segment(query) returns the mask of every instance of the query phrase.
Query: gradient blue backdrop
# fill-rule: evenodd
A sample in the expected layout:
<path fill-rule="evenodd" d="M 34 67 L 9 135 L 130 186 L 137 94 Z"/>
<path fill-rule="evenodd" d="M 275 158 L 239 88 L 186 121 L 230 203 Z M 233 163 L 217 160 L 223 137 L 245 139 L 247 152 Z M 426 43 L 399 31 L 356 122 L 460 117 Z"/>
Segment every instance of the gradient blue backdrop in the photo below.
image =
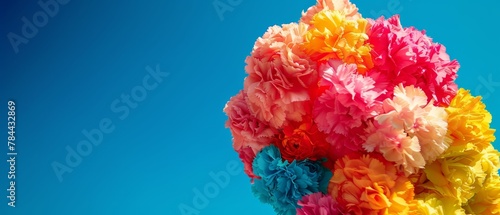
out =
<path fill-rule="evenodd" d="M 28 43 L 19 45 L 19 53 L 15 53 L 7 37 L 9 31 L 21 35 L 22 17 L 32 19 L 34 14 L 41 9 L 36 1 L 3 0 L 0 4 L 0 81 L 0 124 L 6 127 L 7 101 L 13 98 L 17 104 L 17 197 L 16 208 L 7 207 L 7 143 L 0 144 L 0 214 L 180 214 L 179 205 L 184 204 L 193 208 L 194 189 L 201 190 L 213 181 L 208 172 L 226 171 L 226 165 L 238 159 L 232 150 L 230 131 L 224 128 L 226 117 L 222 112 L 225 102 L 242 88 L 244 74 L 244 60 L 251 50 L 255 40 L 265 32 L 268 26 L 297 21 L 301 12 L 314 4 L 314 0 L 293 1 L 281 0 L 244 0 L 224 13 L 221 20 L 211 1 L 83 1 L 73 0 L 65 5 L 60 5 L 58 13 L 48 21 Z M 500 44 L 495 42 L 497 5 L 489 1 L 476 1 L 472 4 L 454 1 L 412 0 L 368 1 L 355 1 L 364 17 L 376 17 L 382 9 L 388 14 L 401 13 L 403 25 L 425 29 L 435 41 L 445 44 L 451 57 L 458 59 L 462 66 L 459 72 L 458 85 L 484 96 L 488 109 L 494 115 L 493 127 L 498 128 L 500 109 L 496 100 L 499 83 L 487 86 L 480 80 L 500 80 L 498 72 L 498 52 Z M 231 176 L 228 185 L 218 191 L 214 197 L 208 199 L 208 205 L 196 210 L 201 214 L 273 214 L 271 207 L 260 203 L 251 193 L 249 181 L 238 165 L 239 173 Z M 85 138 L 81 131 L 97 128 L 102 118 L 109 118 L 115 127 L 114 131 L 104 135 L 102 143 L 94 148 L 71 173 L 64 174 L 62 183 L 58 180 L 51 165 L 53 161 L 64 163 L 67 146 L 74 148 Z M 147 97 L 122 120 L 110 108 L 111 103 L 142 83 L 142 79 L 148 74 L 144 67 L 157 65 L 170 74 L 156 89 L 147 92 Z M 0 139 L 7 140 L 7 129 L 3 128 L 0 133 Z"/>

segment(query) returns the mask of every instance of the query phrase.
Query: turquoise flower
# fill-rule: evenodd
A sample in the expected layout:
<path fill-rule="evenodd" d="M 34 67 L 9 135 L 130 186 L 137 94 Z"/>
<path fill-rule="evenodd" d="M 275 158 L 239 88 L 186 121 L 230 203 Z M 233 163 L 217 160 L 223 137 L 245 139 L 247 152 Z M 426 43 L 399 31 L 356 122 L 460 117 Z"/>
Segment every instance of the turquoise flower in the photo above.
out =
<path fill-rule="evenodd" d="M 255 174 L 261 178 L 255 180 L 252 186 L 252 191 L 262 202 L 271 204 L 279 215 L 294 215 L 298 206 L 297 203 L 303 196 L 318 192 L 326 193 L 329 180 L 333 174 L 318 162 L 306 160 L 289 162 L 282 159 L 278 148 L 273 145 L 271 145 L 261 150 L 256 156 L 253 162 L 253 169 Z"/>

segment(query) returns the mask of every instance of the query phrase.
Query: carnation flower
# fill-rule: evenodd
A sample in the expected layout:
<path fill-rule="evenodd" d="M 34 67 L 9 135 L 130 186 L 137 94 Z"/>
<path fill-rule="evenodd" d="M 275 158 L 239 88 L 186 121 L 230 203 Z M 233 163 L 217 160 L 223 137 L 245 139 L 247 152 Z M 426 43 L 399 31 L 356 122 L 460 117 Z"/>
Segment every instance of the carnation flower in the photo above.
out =
<path fill-rule="evenodd" d="M 350 129 L 347 135 L 332 133 L 328 134 L 327 140 L 331 145 L 328 153 L 328 157 L 330 161 L 334 161 L 348 154 L 356 152 L 362 152 L 366 151 L 362 148 L 362 144 L 365 141 L 367 133 L 365 130 L 365 125 L 364 125 Z M 324 165 L 331 169 L 334 167 L 329 162 Z"/>
<path fill-rule="evenodd" d="M 248 96 L 247 99 L 251 112 L 260 120 L 268 123 L 272 128 L 280 128 L 288 121 L 301 121 L 303 116 L 307 114 L 310 110 L 310 98 L 309 91 L 313 89 L 317 85 L 318 77 L 315 64 L 301 49 L 301 44 L 307 31 L 307 25 L 292 23 L 281 27 L 277 26 L 270 27 L 263 37 L 258 39 L 254 46 L 251 55 L 246 60 L 247 65 L 245 69 L 248 74 L 244 82 L 244 89 Z"/>
<path fill-rule="evenodd" d="M 414 197 L 417 201 L 417 208 L 418 214 L 423 215 L 465 215 L 465 210 L 461 206 L 458 201 L 454 198 L 450 198 L 444 197 L 434 193 L 423 193 Z"/>
<path fill-rule="evenodd" d="M 320 192 L 316 193 L 304 196 L 297 204 L 301 207 L 297 209 L 297 215 L 340 215 L 345 214 L 340 211 L 340 207 L 333 199 L 330 195 L 326 195 Z"/>
<path fill-rule="evenodd" d="M 348 0 L 317 0 L 317 4 L 307 9 L 307 11 L 302 13 L 302 16 L 300 21 L 307 24 L 311 24 L 311 21 L 314 15 L 322 11 L 327 10 L 332 10 L 341 11 L 346 17 L 346 19 L 356 20 L 361 18 L 361 14 L 359 12 L 358 14 L 358 9 L 355 4 L 352 3 Z"/>
<path fill-rule="evenodd" d="M 254 173 L 261 179 L 255 179 L 254 183 L 252 187 L 253 192 L 262 202 L 271 204 L 279 215 L 295 214 L 296 208 L 298 207 L 297 202 L 305 195 L 320 192 L 326 192 L 328 181 L 331 176 L 331 172 L 323 167 L 317 162 L 307 161 L 296 161 L 290 162 L 282 160 L 279 149 L 272 145 L 261 150 L 253 161 L 253 167 Z"/>
<path fill-rule="evenodd" d="M 449 145 L 449 141 L 445 137 L 447 129 L 446 114 L 444 108 L 432 106 L 432 103 L 427 103 L 427 99 L 425 94 L 421 89 L 410 86 L 404 87 L 401 84 L 394 89 L 394 98 L 384 100 L 383 105 L 383 113 L 375 117 L 373 123 L 368 128 L 369 135 L 363 146 L 368 152 L 378 151 L 388 160 L 394 162 L 403 169 L 406 175 L 414 173 L 425 166 L 426 162 L 431 162 L 444 152 Z"/>
<path fill-rule="evenodd" d="M 467 213 L 474 214 L 483 214 L 496 215 L 500 214 L 500 178 L 498 175 L 494 175 L 488 179 L 485 183 L 484 188 L 477 192 L 473 198 L 467 203 L 466 208 Z"/>
<path fill-rule="evenodd" d="M 389 73 L 393 76 L 397 75 L 396 73 L 399 68 L 398 66 L 403 66 L 406 64 L 412 64 L 412 58 L 409 58 L 403 50 L 394 50 L 391 46 L 394 42 L 398 36 L 401 37 L 404 31 L 403 27 L 401 25 L 398 14 L 386 20 L 382 17 L 376 20 L 368 19 L 370 27 L 367 33 L 369 37 L 368 41 L 373 44 L 371 52 L 374 66 L 377 70 L 382 71 Z M 402 52 L 395 52 L 400 51 Z"/>
<path fill-rule="evenodd" d="M 252 180 L 256 178 L 260 178 L 254 174 L 252 164 L 255 157 L 255 153 L 253 149 L 250 147 L 244 147 L 236 151 L 238 152 L 239 157 L 243 163 L 244 165 L 244 171 Z"/>
<path fill-rule="evenodd" d="M 307 119 L 300 123 L 293 123 L 287 126 L 285 126 L 280 137 L 276 140 L 275 144 L 279 149 L 282 155 L 282 158 L 288 160 L 290 163 L 294 160 L 303 160 L 308 159 L 314 161 L 323 159 L 327 157 L 327 153 L 330 146 L 328 142 L 326 142 L 326 135 L 319 131 L 316 125 L 311 119 Z"/>
<path fill-rule="evenodd" d="M 456 155 L 438 159 L 431 163 L 425 166 L 424 173 L 427 180 L 418 186 L 425 188 L 426 191 L 432 191 L 439 194 L 444 197 L 455 199 L 460 204 L 466 203 L 468 199 L 474 196 L 476 181 L 478 175 L 483 174 L 482 168 L 477 168 L 476 163 L 481 158 L 481 154 L 476 151 L 467 151 Z"/>
<path fill-rule="evenodd" d="M 226 123 L 226 127 L 230 128 L 233 138 L 233 148 L 237 151 L 245 147 L 251 147 L 255 154 L 264 147 L 270 144 L 275 134 L 274 130 L 270 128 L 268 124 L 259 120 L 253 115 L 251 113 L 245 100 L 246 94 L 241 90 L 237 95 L 233 96 L 226 105 L 224 111 L 228 117 Z"/>
<path fill-rule="evenodd" d="M 429 102 L 433 100 L 436 106 L 447 106 L 455 95 L 457 90 L 457 86 L 454 82 L 457 77 L 457 72 L 459 68 L 459 63 L 455 60 L 451 61 L 444 46 L 433 42 L 432 39 L 425 35 L 425 31 L 419 31 L 412 27 L 408 28 L 403 28 L 400 23 L 399 16 L 397 15 L 386 20 L 382 17 L 375 21 L 370 20 L 371 26 L 367 33 L 369 38 L 367 42 L 372 45 L 371 55 L 374 63 L 373 70 L 369 73 L 385 73 L 392 80 L 393 86 L 400 84 L 407 86 L 413 85 L 423 90 L 427 96 Z"/>
<path fill-rule="evenodd" d="M 375 155 L 349 154 L 336 161 L 333 176 L 330 181 L 329 190 L 332 196 L 343 208 L 343 210 L 350 214 L 407 214 L 412 211 L 415 203 L 413 199 L 414 195 L 414 187 L 407 177 L 397 171 L 393 163 L 387 161 L 379 156 Z"/>
<path fill-rule="evenodd" d="M 451 143 L 448 149 L 433 162 L 426 166 L 424 172 L 427 180 L 422 182 L 421 187 L 439 194 L 444 197 L 456 199 L 459 204 L 465 204 L 478 190 L 482 189 L 485 180 L 498 172 L 499 165 L 499 153 L 492 146 L 490 142 L 495 139 L 493 135 L 494 130 L 490 129 L 491 116 L 489 112 L 485 109 L 485 105 L 481 102 L 481 98 L 471 96 L 469 92 L 463 89 L 459 89 L 457 94 L 446 109 L 448 116 L 448 127 L 447 138 L 451 139 Z"/>
<path fill-rule="evenodd" d="M 468 90 L 459 89 L 455 82 L 460 64 L 447 54 L 444 46 L 433 41 L 425 32 L 412 27 L 402 27 L 398 14 L 389 18 L 364 19 L 350 0 L 316 0 L 316 4 L 303 12 L 299 22 L 270 27 L 255 43 L 250 55 L 245 59 L 247 76 L 244 81 L 243 90 L 229 100 L 224 110 L 228 117 L 226 124 L 233 137 L 233 146 L 244 166 L 244 171 L 251 180 L 253 194 L 261 201 L 271 205 L 278 215 L 341 215 L 421 214 L 425 215 L 472 214 L 500 214 L 500 153 L 492 144 L 495 130 L 490 127 L 492 117 L 479 97 L 472 96 Z"/>
<path fill-rule="evenodd" d="M 448 130 L 447 137 L 451 139 L 453 143 L 450 148 L 446 153 L 458 152 L 468 150 L 475 150 L 479 151 L 489 146 L 495 139 L 494 134 L 495 130 L 491 129 L 490 125 L 492 118 L 491 114 L 486 109 L 485 104 L 481 101 L 481 97 L 473 97 L 468 90 L 463 89 L 459 89 L 456 96 L 454 97 L 446 111 L 448 114 Z"/>
<path fill-rule="evenodd" d="M 491 144 L 480 152 L 477 148 L 472 148 L 465 150 L 450 150 L 455 148 L 453 143 L 437 160 L 429 164 L 425 167 L 423 176 L 425 180 L 421 180 L 416 189 L 427 191 L 431 191 L 439 194 L 444 198 L 456 199 L 459 204 L 464 204 L 480 190 L 485 186 L 485 180 L 497 174 L 500 166 L 499 158 L 500 154 Z"/>
<path fill-rule="evenodd" d="M 357 65 L 358 72 L 364 74 L 366 70 L 371 68 L 373 64 L 370 53 L 370 46 L 367 42 L 368 38 L 366 32 L 368 24 L 367 20 L 362 18 L 354 20 L 346 19 L 345 14 L 335 10 L 324 10 L 312 16 L 311 27 L 305 36 L 303 47 L 308 55 L 315 61 L 326 61 L 332 59 L 337 60 L 341 60 L 346 63 L 352 63 Z"/>
<path fill-rule="evenodd" d="M 498 173 L 500 166 L 500 153 L 492 146 L 494 145 L 488 144 L 490 145 L 481 151 L 481 156 L 480 160 L 476 163 L 476 167 L 475 168 L 481 169 L 484 174 L 483 177 L 478 177 L 477 180 L 481 181 L 481 185 L 482 183 L 484 178 L 488 177 L 492 175 L 498 174 Z"/>
<path fill-rule="evenodd" d="M 499 153 L 491 147 L 486 149 L 481 153 L 473 150 L 451 154 L 444 158 L 440 158 L 425 167 L 424 172 L 425 180 L 418 184 L 416 189 L 428 192 L 430 191 L 438 194 L 442 198 L 453 199 L 460 205 L 464 205 L 478 192 L 486 186 L 485 181 L 498 174 L 498 159 Z"/>
<path fill-rule="evenodd" d="M 360 144 L 364 141 L 360 138 L 360 134 L 366 126 L 365 121 L 377 114 L 377 107 L 381 105 L 380 95 L 386 92 L 385 90 L 376 88 L 374 80 L 370 77 L 363 76 L 357 73 L 356 65 L 352 64 L 345 64 L 338 60 L 330 60 L 329 62 L 321 66 L 320 71 L 322 75 L 320 82 L 320 87 L 326 87 L 326 90 L 319 97 L 313 108 L 313 115 L 320 131 L 327 133 L 329 142 L 333 145 L 336 151 L 343 151 L 347 149 L 350 151 L 358 151 L 362 149 Z"/>

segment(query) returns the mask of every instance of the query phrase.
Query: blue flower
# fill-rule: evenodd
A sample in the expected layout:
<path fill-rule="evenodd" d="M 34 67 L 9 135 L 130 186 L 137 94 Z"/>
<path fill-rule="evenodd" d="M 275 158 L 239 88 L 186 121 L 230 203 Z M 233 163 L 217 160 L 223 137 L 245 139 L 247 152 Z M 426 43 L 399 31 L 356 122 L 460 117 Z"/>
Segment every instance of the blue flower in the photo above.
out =
<path fill-rule="evenodd" d="M 262 202 L 271 204 L 279 215 L 294 215 L 298 206 L 296 202 L 306 195 L 318 192 L 326 193 L 329 180 L 333 174 L 329 170 L 323 167 L 320 163 L 307 160 L 290 162 L 282 160 L 279 149 L 273 145 L 271 145 L 261 150 L 256 156 L 253 162 L 253 169 L 255 174 L 261 178 L 255 180 L 252 186 L 252 191 Z"/>

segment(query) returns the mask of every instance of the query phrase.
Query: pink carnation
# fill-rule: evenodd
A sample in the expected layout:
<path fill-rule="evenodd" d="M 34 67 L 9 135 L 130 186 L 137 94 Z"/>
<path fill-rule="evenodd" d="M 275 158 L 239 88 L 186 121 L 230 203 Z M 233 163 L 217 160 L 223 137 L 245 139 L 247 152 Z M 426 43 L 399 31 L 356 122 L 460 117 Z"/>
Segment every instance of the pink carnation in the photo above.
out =
<path fill-rule="evenodd" d="M 457 72 L 459 68 L 459 63 L 455 60 L 451 61 L 444 46 L 440 44 L 433 43 L 432 39 L 425 35 L 425 31 L 419 31 L 412 27 L 408 28 L 402 28 L 398 14 L 386 20 L 382 17 L 375 21 L 371 20 L 371 26 L 368 32 L 369 38 L 369 42 L 373 47 L 371 53 L 374 63 L 374 67 L 370 73 L 385 73 L 388 78 L 393 82 L 391 88 L 400 84 L 407 86 L 413 85 L 423 90 L 427 96 L 428 100 L 434 100 L 436 106 L 448 106 L 452 98 L 455 96 L 458 89 L 454 82 L 457 77 Z"/>
<path fill-rule="evenodd" d="M 443 107 L 435 107 L 432 103 L 428 103 L 426 95 L 421 89 L 410 86 L 405 87 L 398 85 L 394 90 L 394 98 L 384 100 L 383 105 L 384 112 L 374 118 L 374 122 L 369 127 L 366 131 L 370 134 L 363 146 L 368 152 L 378 151 L 389 161 L 395 162 L 407 175 L 414 173 L 425 166 L 426 162 L 432 162 L 447 149 L 449 143 L 445 136 L 447 132 L 447 113 Z"/>
<path fill-rule="evenodd" d="M 255 179 L 260 178 L 253 173 L 253 168 L 252 164 L 256 154 L 252 148 L 250 147 L 244 147 L 238 150 L 237 150 L 239 157 L 243 163 L 244 165 L 244 171 L 252 180 Z"/>
<path fill-rule="evenodd" d="M 355 152 L 359 152 L 364 151 L 362 144 L 365 142 L 367 134 L 366 130 L 368 125 L 364 122 L 361 126 L 352 128 L 349 131 L 347 135 L 332 133 L 328 136 L 327 141 L 332 145 L 329 149 L 328 155 L 328 159 L 335 161 L 340 158 L 348 154 Z M 328 168 L 332 167 L 329 162 L 328 164 L 326 164 Z"/>
<path fill-rule="evenodd" d="M 297 201 L 300 208 L 297 208 L 297 215 L 338 215 L 343 214 L 340 209 L 338 205 L 330 195 L 326 195 L 320 192 L 316 193 L 304 196 L 301 200 Z"/>
<path fill-rule="evenodd" d="M 272 128 L 281 128 L 286 121 L 301 121 L 303 116 L 310 112 L 311 105 L 309 91 L 317 87 L 318 76 L 315 63 L 309 59 L 301 49 L 300 45 L 303 41 L 303 37 L 307 30 L 307 25 L 293 23 L 281 26 L 276 26 L 270 27 L 263 37 L 258 39 L 251 54 L 246 60 L 247 65 L 245 68 L 248 75 L 244 83 L 244 89 L 248 96 L 247 99 L 250 111 L 260 120 L 268 123 Z"/>
<path fill-rule="evenodd" d="M 259 151 L 264 147 L 270 144 L 275 134 L 274 130 L 270 128 L 268 124 L 259 120 L 251 114 L 246 101 L 244 92 L 240 91 L 237 95 L 233 96 L 225 106 L 224 111 L 228 117 L 226 123 L 226 127 L 230 128 L 233 138 L 233 148 L 237 151 L 245 147 L 251 147 L 256 155 Z"/>
<path fill-rule="evenodd" d="M 374 80 L 370 77 L 361 75 L 357 72 L 355 64 L 345 64 L 339 61 L 330 60 L 327 64 L 321 66 L 322 78 L 320 82 L 320 87 L 327 87 L 326 91 L 320 95 L 313 108 L 314 121 L 318 126 L 319 130 L 328 134 L 328 141 L 334 146 L 332 150 L 339 152 L 346 152 L 345 148 L 355 151 L 361 148 L 361 144 L 363 140 L 360 133 L 366 125 L 364 121 L 378 114 L 377 107 L 381 106 L 382 100 L 378 98 L 386 91 L 376 87 Z"/>
<path fill-rule="evenodd" d="M 360 19 L 361 15 L 358 11 L 358 9 L 355 4 L 353 4 L 348 0 L 317 0 L 317 4 L 307 9 L 307 11 L 302 13 L 302 17 L 300 21 L 304 23 L 309 24 L 312 19 L 313 16 L 318 13 L 324 10 L 337 10 L 343 12 L 346 16 L 347 19 Z"/>

